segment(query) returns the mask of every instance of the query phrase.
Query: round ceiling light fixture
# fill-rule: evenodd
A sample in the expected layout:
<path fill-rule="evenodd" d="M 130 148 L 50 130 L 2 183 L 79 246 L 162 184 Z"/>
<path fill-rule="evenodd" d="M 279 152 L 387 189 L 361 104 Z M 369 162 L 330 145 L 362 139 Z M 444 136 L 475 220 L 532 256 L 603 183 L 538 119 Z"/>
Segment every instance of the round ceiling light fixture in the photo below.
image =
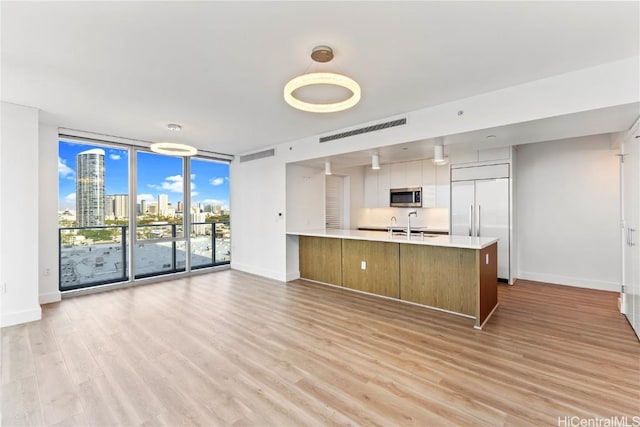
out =
<path fill-rule="evenodd" d="M 358 103 L 361 97 L 361 89 L 359 85 L 356 81 L 345 75 L 331 72 L 315 72 L 298 76 L 289 81 L 284 88 L 284 100 L 291 106 L 297 109 L 309 112 L 326 113 L 342 111 L 352 107 Z M 316 103 L 303 101 L 295 97 L 293 93 L 300 88 L 313 85 L 330 85 L 344 88 L 351 92 L 351 96 L 344 100 L 332 103 Z M 323 63 L 328 62 L 333 58 L 333 52 L 331 48 L 326 46 L 317 46 L 312 50 L 311 57 L 314 61 Z"/>
<path fill-rule="evenodd" d="M 151 151 L 159 154 L 177 156 L 184 156 L 184 157 L 196 155 L 198 150 L 194 147 L 185 144 L 168 142 L 160 142 L 158 143 L 152 143 L 150 147 Z"/>
<path fill-rule="evenodd" d="M 168 130 L 178 132 L 182 130 L 182 126 L 178 124 L 175 124 L 171 123 L 167 125 L 167 128 Z"/>

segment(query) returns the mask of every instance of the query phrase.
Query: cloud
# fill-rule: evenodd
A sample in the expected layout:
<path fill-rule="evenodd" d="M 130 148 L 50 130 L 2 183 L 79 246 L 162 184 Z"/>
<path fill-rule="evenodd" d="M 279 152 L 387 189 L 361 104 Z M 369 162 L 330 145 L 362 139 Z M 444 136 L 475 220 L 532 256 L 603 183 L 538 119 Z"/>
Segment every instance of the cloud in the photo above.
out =
<path fill-rule="evenodd" d="M 183 177 L 180 175 L 176 175 L 172 176 L 165 177 L 165 181 L 158 185 L 154 184 L 149 184 L 148 186 L 155 189 L 165 191 L 179 193 L 183 192 Z M 197 186 L 191 181 L 191 190 L 194 190 Z"/>
<path fill-rule="evenodd" d="M 191 195 L 192 198 L 198 196 L 199 193 L 197 191 L 193 191 L 192 190 Z"/>
<path fill-rule="evenodd" d="M 76 193 L 74 192 L 75 193 L 71 193 L 66 196 L 65 196 L 64 200 L 67 202 L 74 202 L 76 199 Z"/>
<path fill-rule="evenodd" d="M 209 181 L 211 185 L 216 186 L 222 185 L 225 181 L 225 178 L 221 177 L 216 177 L 209 180 Z"/>
<path fill-rule="evenodd" d="M 74 170 L 70 168 L 70 167 L 66 165 L 66 161 L 58 157 L 58 173 L 61 177 L 69 179 L 73 179 L 75 174 Z"/>
<path fill-rule="evenodd" d="M 120 160 L 121 158 L 122 157 L 118 154 L 113 154 L 113 153 L 108 156 L 113 160 Z"/>
<path fill-rule="evenodd" d="M 228 204 L 226 200 L 212 199 L 206 199 L 201 203 L 204 205 L 212 205 L 217 206 L 215 205 L 225 206 Z"/>
<path fill-rule="evenodd" d="M 137 197 L 137 201 L 139 204 L 142 200 L 151 201 L 155 201 L 155 196 L 151 194 L 138 194 Z"/>

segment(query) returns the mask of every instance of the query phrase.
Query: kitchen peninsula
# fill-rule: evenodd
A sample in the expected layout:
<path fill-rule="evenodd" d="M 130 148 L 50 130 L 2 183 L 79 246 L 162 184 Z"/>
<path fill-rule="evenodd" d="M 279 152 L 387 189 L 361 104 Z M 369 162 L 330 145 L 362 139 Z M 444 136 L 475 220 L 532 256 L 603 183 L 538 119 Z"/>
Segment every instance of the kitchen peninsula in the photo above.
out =
<path fill-rule="evenodd" d="M 497 238 L 438 235 L 412 235 L 411 239 L 383 232 L 340 229 L 321 229 L 286 233 L 298 237 L 300 278 L 415 303 L 475 319 L 475 328 L 480 329 L 497 307 Z"/>

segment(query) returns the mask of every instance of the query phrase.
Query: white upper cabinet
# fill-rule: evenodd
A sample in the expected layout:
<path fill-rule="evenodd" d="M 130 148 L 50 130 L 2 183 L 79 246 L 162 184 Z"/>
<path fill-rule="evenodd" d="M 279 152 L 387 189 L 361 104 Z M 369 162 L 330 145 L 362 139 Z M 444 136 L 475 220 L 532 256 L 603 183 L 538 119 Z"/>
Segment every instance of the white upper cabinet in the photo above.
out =
<path fill-rule="evenodd" d="M 390 204 L 390 198 L 389 191 L 391 187 L 391 165 L 381 165 L 381 167 L 378 171 L 378 207 L 383 208 L 388 208 Z"/>
<path fill-rule="evenodd" d="M 450 193 L 450 186 L 449 165 L 435 165 L 431 159 L 422 161 L 422 171 L 423 207 L 427 208 L 432 207 L 445 208 L 449 207 Z"/>
<path fill-rule="evenodd" d="M 417 187 L 421 186 L 422 180 L 422 161 L 413 161 L 404 163 L 405 167 L 405 181 L 406 185 L 403 187 Z"/>
<path fill-rule="evenodd" d="M 449 166 L 435 166 L 431 160 L 419 160 L 415 161 L 381 165 L 380 170 L 373 170 L 369 167 L 365 167 L 364 176 L 364 208 L 389 208 L 389 189 L 395 188 L 422 187 L 423 208 L 440 207 L 449 207 Z"/>
<path fill-rule="evenodd" d="M 434 165 L 436 170 L 436 200 L 435 207 L 444 208 L 449 208 L 450 204 L 450 168 L 449 164 L 438 166 Z"/>
<path fill-rule="evenodd" d="M 374 170 L 367 166 L 364 172 L 364 208 L 378 208 L 389 207 L 389 191 L 391 183 L 391 165 L 381 165 L 380 170 Z"/>
<path fill-rule="evenodd" d="M 432 207 L 436 207 L 436 165 L 430 160 L 422 160 L 422 198 L 423 208 Z"/>
<path fill-rule="evenodd" d="M 378 190 L 378 170 L 374 170 L 367 166 L 366 165 L 364 173 L 364 208 L 377 208 L 379 203 Z"/>
<path fill-rule="evenodd" d="M 390 188 L 400 188 L 417 187 L 421 185 L 422 179 L 422 161 L 412 161 L 410 162 L 395 163 L 390 165 Z"/>

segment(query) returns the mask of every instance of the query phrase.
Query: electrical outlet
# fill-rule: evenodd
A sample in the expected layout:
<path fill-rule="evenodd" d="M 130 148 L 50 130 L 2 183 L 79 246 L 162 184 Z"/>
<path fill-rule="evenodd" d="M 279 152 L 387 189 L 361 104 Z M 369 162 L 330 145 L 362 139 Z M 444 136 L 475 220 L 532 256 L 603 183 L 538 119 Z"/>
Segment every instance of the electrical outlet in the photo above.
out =
<path fill-rule="evenodd" d="M 366 261 L 362 260 L 364 261 L 361 261 L 361 270 L 366 270 L 367 266 L 367 265 Z"/>
<path fill-rule="evenodd" d="M 43 271 L 43 275 L 45 276 L 49 276 L 51 273 L 51 272 L 50 268 L 45 268 Z"/>

